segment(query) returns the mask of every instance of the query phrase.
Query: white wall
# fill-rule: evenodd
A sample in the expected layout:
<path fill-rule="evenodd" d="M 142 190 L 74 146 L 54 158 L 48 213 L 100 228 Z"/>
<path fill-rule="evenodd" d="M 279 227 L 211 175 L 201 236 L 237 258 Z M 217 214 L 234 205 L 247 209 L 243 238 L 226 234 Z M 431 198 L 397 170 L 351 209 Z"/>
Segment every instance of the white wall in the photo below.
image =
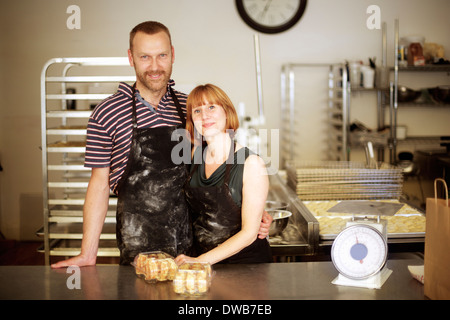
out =
<path fill-rule="evenodd" d="M 0 30 L 1 34 L 0 55 L 1 89 L 0 134 L 0 161 L 4 169 L 0 174 L 0 225 L 2 233 L 8 238 L 34 238 L 31 234 L 22 231 L 42 224 L 42 210 L 36 203 L 36 198 L 42 193 L 40 137 L 40 75 L 42 67 L 47 60 L 54 57 L 83 56 L 126 56 L 128 34 L 132 27 L 145 20 L 159 20 L 171 29 L 176 55 L 173 77 L 180 87 L 209 82 L 219 85 L 227 92 L 235 103 L 244 102 L 249 115 L 257 115 L 256 82 L 253 49 L 253 31 L 242 22 L 232 0 L 133 0 L 129 1 L 109 0 L 1 0 L 0 5 Z M 381 61 L 381 30 L 368 30 L 366 26 L 366 8 L 372 4 L 380 5 L 382 20 L 388 24 L 389 64 L 393 63 L 393 34 L 394 18 L 400 18 L 400 35 L 423 34 L 428 41 L 441 43 L 450 52 L 449 22 L 450 1 L 444 0 L 310 0 L 300 23 L 287 32 L 276 35 L 260 35 L 265 109 L 268 128 L 279 128 L 280 84 L 280 71 L 282 64 L 290 62 L 340 62 L 344 60 L 366 59 L 375 56 Z M 81 30 L 67 30 L 67 6 L 75 4 L 81 7 Z M 310 122 L 319 120 L 311 117 Z"/>

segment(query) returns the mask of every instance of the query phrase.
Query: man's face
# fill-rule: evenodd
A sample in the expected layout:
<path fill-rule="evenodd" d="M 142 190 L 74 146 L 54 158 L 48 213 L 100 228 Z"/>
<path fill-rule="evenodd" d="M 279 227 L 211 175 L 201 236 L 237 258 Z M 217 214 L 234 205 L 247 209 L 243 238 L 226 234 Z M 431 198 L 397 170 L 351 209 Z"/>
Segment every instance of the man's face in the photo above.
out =
<path fill-rule="evenodd" d="M 133 40 L 133 46 L 132 51 L 128 50 L 130 65 L 134 67 L 136 74 L 138 84 L 153 92 L 158 92 L 165 91 L 167 84 L 170 79 L 172 71 L 172 65 L 174 61 L 174 50 L 170 43 L 170 39 L 166 33 L 162 32 L 152 35 L 141 32 L 137 32 Z"/>

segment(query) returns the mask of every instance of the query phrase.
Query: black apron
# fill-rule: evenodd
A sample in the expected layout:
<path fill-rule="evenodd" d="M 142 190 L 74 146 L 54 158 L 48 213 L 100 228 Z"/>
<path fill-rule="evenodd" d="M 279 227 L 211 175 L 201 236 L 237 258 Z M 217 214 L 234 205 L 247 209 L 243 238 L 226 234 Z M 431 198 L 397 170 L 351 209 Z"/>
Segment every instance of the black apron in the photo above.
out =
<path fill-rule="evenodd" d="M 192 232 L 188 209 L 183 190 L 183 186 L 187 176 L 186 163 L 174 164 L 171 158 L 172 148 L 182 141 L 189 143 L 180 134 L 176 133 L 179 140 L 172 141 L 174 130 L 185 127 L 185 119 L 178 100 L 170 86 L 170 91 L 183 125 L 177 126 L 150 128 L 137 128 L 135 85 L 133 91 L 133 126 L 132 141 L 127 165 L 118 185 L 117 222 L 116 233 L 118 247 L 120 251 L 120 264 L 129 264 L 139 252 L 152 251 L 163 251 L 175 257 L 179 254 L 190 254 L 192 245 Z M 189 146 L 182 150 L 190 150 Z"/>
<path fill-rule="evenodd" d="M 230 174 L 231 168 L 233 164 L 235 145 L 232 144 L 226 166 L 223 185 L 204 187 L 191 187 L 190 183 L 193 173 L 198 169 L 199 163 L 195 164 L 185 184 L 185 194 L 190 207 L 193 221 L 194 243 L 194 250 L 197 256 L 207 252 L 224 242 L 229 238 L 239 232 L 242 226 L 241 209 L 233 200 L 229 186 Z M 270 246 L 267 240 L 257 238 L 253 243 L 236 254 L 220 262 L 221 263 L 264 263 L 272 261 Z"/>

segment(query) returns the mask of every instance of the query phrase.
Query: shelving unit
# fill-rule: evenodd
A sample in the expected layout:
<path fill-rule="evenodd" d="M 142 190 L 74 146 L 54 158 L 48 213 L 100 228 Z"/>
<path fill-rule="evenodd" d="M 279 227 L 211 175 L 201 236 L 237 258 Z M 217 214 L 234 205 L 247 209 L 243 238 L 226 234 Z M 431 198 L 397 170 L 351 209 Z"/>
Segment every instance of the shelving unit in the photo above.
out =
<path fill-rule="evenodd" d="M 397 120 L 397 109 L 414 106 L 421 107 L 446 108 L 450 109 L 450 105 L 434 102 L 398 103 L 394 88 L 398 86 L 398 82 L 391 82 L 391 88 L 383 89 L 377 89 L 351 88 L 349 81 L 348 73 L 345 63 L 339 64 L 287 64 L 283 66 L 281 74 L 281 121 L 283 125 L 281 131 L 281 155 L 284 160 L 297 160 L 301 152 L 298 145 L 299 129 L 297 119 L 299 111 L 296 105 L 298 80 L 298 68 L 328 68 L 328 94 L 327 99 L 328 147 L 327 152 L 328 160 L 343 161 L 350 160 L 351 149 L 363 147 L 361 143 L 353 140 L 349 131 L 352 94 L 357 93 L 377 94 L 377 129 L 390 128 L 389 134 L 381 135 L 375 132 L 373 137 L 374 146 L 377 151 L 377 161 L 385 162 L 385 150 L 389 150 L 389 157 L 386 161 L 395 164 L 395 157 L 397 150 L 397 146 L 410 146 L 414 145 L 439 146 L 439 137 L 427 136 L 411 136 L 399 141 L 396 136 Z M 399 68 L 397 72 L 450 72 L 450 66 L 428 66 L 424 67 L 413 67 Z M 391 72 L 395 72 L 395 68 L 390 68 Z"/>
<path fill-rule="evenodd" d="M 389 105 L 389 93 L 387 89 L 377 89 L 351 88 L 348 70 L 345 63 L 332 63 L 328 64 L 289 64 L 283 65 L 281 73 L 281 121 L 282 125 L 281 134 L 281 157 L 284 161 L 297 160 L 301 157 L 302 149 L 299 145 L 299 139 L 302 135 L 298 119 L 301 115 L 297 101 L 303 98 L 298 91 L 302 81 L 301 77 L 308 77 L 305 69 L 326 73 L 326 77 L 323 81 L 324 86 L 323 91 L 325 103 L 326 120 L 327 126 L 325 158 L 322 160 L 343 161 L 349 161 L 351 157 L 351 149 L 356 148 L 362 148 L 364 143 L 354 138 L 350 131 L 350 116 L 352 93 L 377 94 L 377 128 L 384 128 L 385 107 Z M 377 161 L 384 162 L 384 150 L 387 146 L 388 137 L 384 134 L 384 142 L 380 143 L 375 142 L 374 146 L 378 153 Z M 316 104 L 310 108 L 317 108 Z M 379 139 L 378 134 L 373 134 Z"/>
<path fill-rule="evenodd" d="M 363 147 L 363 143 L 355 140 L 350 132 L 350 121 L 351 97 L 354 92 L 373 94 L 377 94 L 377 108 L 378 128 L 384 127 L 384 113 L 383 104 L 388 105 L 385 101 L 386 97 L 386 89 L 382 90 L 375 89 L 351 88 L 348 71 L 345 63 L 333 63 L 328 64 L 289 64 L 283 65 L 281 76 L 281 121 L 282 125 L 281 134 L 281 156 L 284 161 L 289 160 L 298 160 L 302 152 L 299 142 L 300 132 L 301 129 L 298 123 L 298 119 L 300 112 L 296 100 L 303 98 L 297 92 L 302 80 L 298 76 L 302 68 L 316 69 L 326 73 L 327 78 L 323 80 L 324 88 L 324 100 L 326 100 L 326 108 L 324 108 L 326 115 L 327 130 L 326 141 L 325 160 L 342 161 L 349 161 L 351 156 L 351 149 Z M 378 156 L 378 161 L 384 162 L 384 149 L 387 143 L 387 136 L 383 144 L 375 144 L 375 148 L 379 149 Z M 306 76 L 304 71 L 300 76 Z M 311 108 L 317 108 L 316 104 Z M 325 87 L 326 81 L 329 84 Z"/>
<path fill-rule="evenodd" d="M 311 112 L 320 112 L 324 111 L 329 115 L 327 122 L 332 131 L 328 131 L 322 136 L 328 141 L 329 145 L 324 145 L 322 154 L 333 159 L 346 159 L 348 150 L 346 146 L 348 135 L 347 130 L 348 124 L 347 103 L 347 81 L 343 80 L 344 90 L 339 85 L 341 77 L 339 70 L 343 64 L 322 63 L 314 64 L 305 63 L 283 64 L 281 72 L 281 125 L 280 136 L 281 140 L 280 149 L 281 167 L 285 166 L 286 161 L 304 158 L 304 148 L 301 144 L 307 140 L 313 138 L 310 129 L 315 129 L 316 124 L 312 125 L 303 119 L 309 119 Z M 299 92 L 303 82 L 307 88 L 306 93 L 311 95 L 313 90 L 319 90 L 319 101 L 315 101 L 313 105 L 301 105 L 305 92 Z M 318 88 L 314 87 L 314 81 L 318 81 Z M 315 79 L 311 83 L 310 75 Z M 316 130 L 315 134 L 323 134 Z M 346 70 L 343 76 L 346 77 Z M 328 86 L 324 85 L 328 82 Z M 320 84 L 324 84 L 323 88 Z M 322 145 L 322 141 L 318 142 Z"/>
<path fill-rule="evenodd" d="M 395 19 L 394 42 L 394 67 L 391 68 L 394 80 L 391 84 L 390 92 L 392 97 L 390 101 L 389 107 L 393 115 L 391 126 L 391 132 L 389 149 L 390 153 L 389 157 L 390 162 L 394 164 L 396 163 L 397 147 L 400 145 L 422 145 L 439 147 L 440 141 L 439 136 L 421 136 L 409 137 L 406 139 L 401 141 L 397 139 L 396 132 L 398 117 L 397 115 L 399 107 L 413 107 L 442 108 L 448 108 L 448 112 L 450 115 L 450 104 L 440 103 L 429 99 L 423 100 L 418 99 L 418 102 L 400 103 L 398 99 L 399 73 L 418 73 L 423 75 L 425 73 L 446 73 L 450 76 L 450 65 L 434 65 L 414 66 L 400 67 L 398 62 L 397 55 L 399 43 L 399 21 Z M 447 84 L 450 84 L 450 77 L 448 77 Z M 438 83 L 435 85 L 443 85 L 443 83 Z M 448 131 L 445 135 L 449 135 Z"/>
<path fill-rule="evenodd" d="M 350 157 L 349 140 L 349 122 L 350 98 L 351 92 L 347 67 L 343 64 L 335 64 L 330 66 L 328 86 L 328 108 L 327 112 L 328 124 L 328 159 L 338 161 L 349 161 Z"/>
<path fill-rule="evenodd" d="M 397 148 L 415 146 L 432 148 L 441 145 L 439 136 L 422 135 L 410 136 L 403 140 L 399 140 L 396 135 L 398 123 L 398 109 L 413 107 L 424 108 L 424 112 L 440 108 L 445 116 L 450 110 L 450 104 L 440 103 L 430 99 L 419 99 L 414 103 L 398 102 L 399 73 L 417 73 L 421 74 L 428 73 L 447 73 L 450 77 L 450 65 L 432 65 L 400 67 L 395 54 L 395 64 L 390 69 L 393 80 L 388 88 L 376 88 L 372 89 L 354 88 L 350 86 L 348 73 L 345 64 L 337 64 L 330 66 L 329 87 L 329 108 L 328 112 L 329 126 L 329 160 L 350 160 L 351 149 L 362 147 L 354 138 L 349 130 L 350 121 L 349 117 L 351 105 L 352 94 L 358 92 L 377 93 L 377 129 L 389 128 L 389 135 L 386 139 L 378 133 L 374 133 L 374 146 L 377 151 L 377 161 L 385 162 L 385 150 L 389 150 L 389 163 L 396 164 Z M 395 48 L 398 48 L 398 21 L 396 21 L 395 34 Z M 436 85 L 450 84 L 447 78 L 446 83 L 437 83 Z M 450 135 L 447 131 L 445 135 Z"/>
<path fill-rule="evenodd" d="M 44 238 L 44 244 L 40 251 L 44 253 L 46 265 L 50 263 L 50 256 L 73 256 L 78 254 L 81 249 L 84 199 L 90 176 L 90 169 L 84 167 L 84 159 L 87 121 L 91 114 L 93 106 L 116 91 L 118 82 L 134 83 L 135 79 L 134 71 L 129 67 L 128 57 L 96 57 L 94 58 L 57 58 L 49 60 L 43 67 L 41 75 L 41 123 L 44 224 L 36 233 Z M 101 235 L 98 256 L 109 257 L 119 257 L 119 252 L 116 246 L 115 236 L 115 220 L 117 200 L 112 194 L 109 201 L 109 207 Z"/>

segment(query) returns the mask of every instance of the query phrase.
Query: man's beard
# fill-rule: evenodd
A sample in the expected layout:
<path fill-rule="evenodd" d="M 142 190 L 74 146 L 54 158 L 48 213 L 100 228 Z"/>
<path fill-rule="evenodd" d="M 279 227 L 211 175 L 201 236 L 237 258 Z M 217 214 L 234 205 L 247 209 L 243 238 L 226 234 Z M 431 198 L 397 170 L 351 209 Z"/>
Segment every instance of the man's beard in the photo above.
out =
<path fill-rule="evenodd" d="M 155 92 L 159 92 L 166 89 L 166 87 L 170 79 L 171 71 L 170 69 L 169 72 L 163 71 L 159 71 L 151 73 L 147 72 L 139 73 L 137 73 L 137 77 L 139 81 L 144 87 L 150 91 Z M 147 76 L 152 74 L 156 74 L 161 75 L 163 76 L 157 80 L 152 80 Z"/>

